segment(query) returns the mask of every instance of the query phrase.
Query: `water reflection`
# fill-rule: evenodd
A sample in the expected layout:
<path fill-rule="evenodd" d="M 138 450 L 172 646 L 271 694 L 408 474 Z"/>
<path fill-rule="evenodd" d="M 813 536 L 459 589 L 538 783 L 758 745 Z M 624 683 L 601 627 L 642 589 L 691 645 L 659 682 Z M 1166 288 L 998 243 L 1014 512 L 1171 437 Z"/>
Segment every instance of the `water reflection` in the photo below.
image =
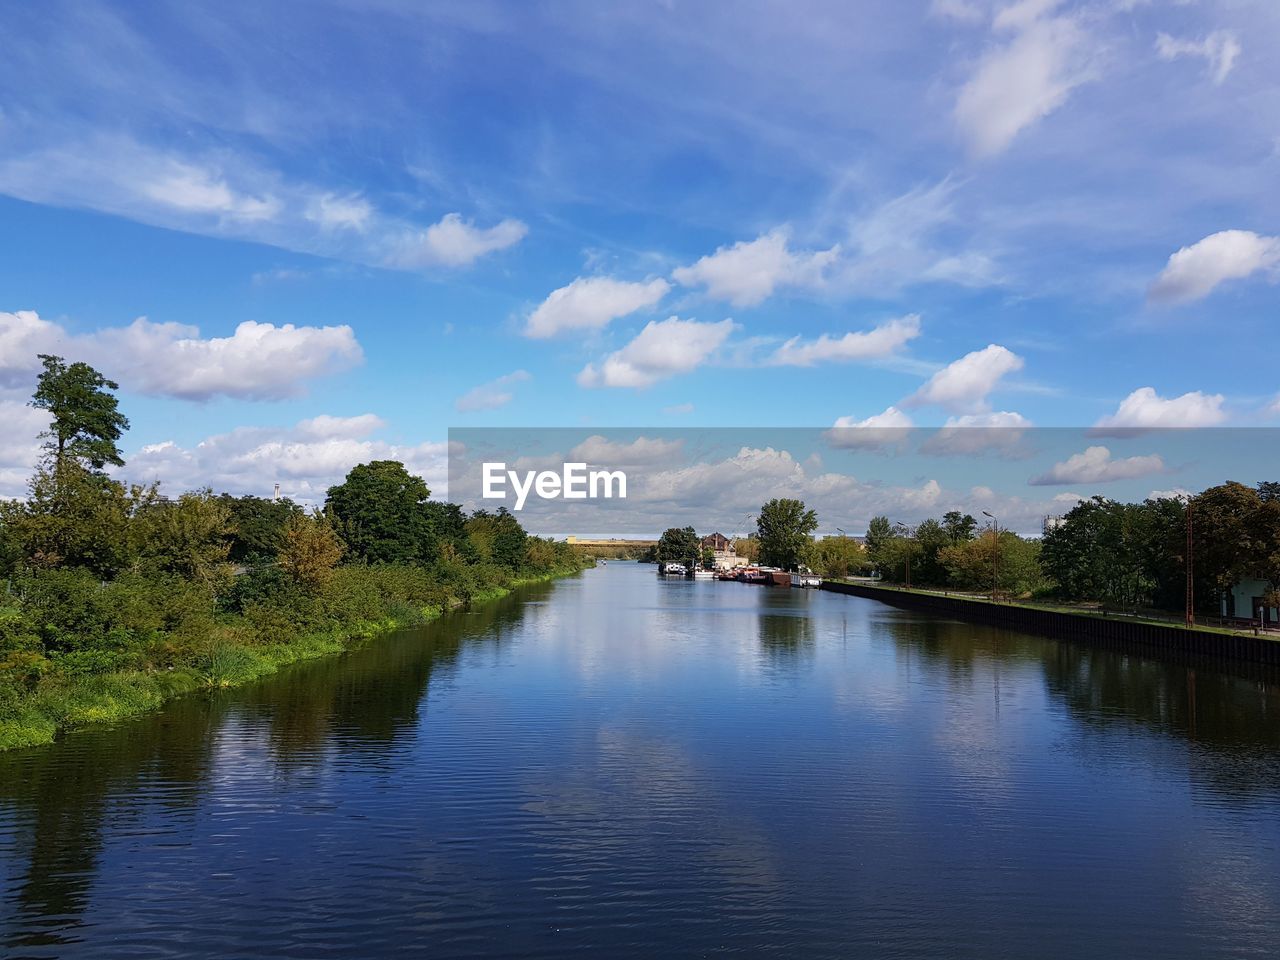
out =
<path fill-rule="evenodd" d="M 1280 934 L 1280 844 L 1280 689 L 1271 679 L 915 616 L 857 598 L 741 585 L 660 581 L 642 568 L 612 566 L 373 643 L 345 657 L 301 666 L 246 690 L 186 698 L 150 719 L 73 735 L 53 748 L 0 756 L 0 940 L 12 955 L 108 957 L 171 952 L 179 942 L 189 957 L 303 951 L 320 920 L 330 950 L 373 957 L 428 948 L 455 955 L 631 956 L 740 950 L 781 955 L 1124 955 L 1156 944 L 1164 955 L 1229 955 Z M 1247 911 L 1237 890 L 1248 877 Z M 239 899 L 220 893 L 229 877 Z"/>

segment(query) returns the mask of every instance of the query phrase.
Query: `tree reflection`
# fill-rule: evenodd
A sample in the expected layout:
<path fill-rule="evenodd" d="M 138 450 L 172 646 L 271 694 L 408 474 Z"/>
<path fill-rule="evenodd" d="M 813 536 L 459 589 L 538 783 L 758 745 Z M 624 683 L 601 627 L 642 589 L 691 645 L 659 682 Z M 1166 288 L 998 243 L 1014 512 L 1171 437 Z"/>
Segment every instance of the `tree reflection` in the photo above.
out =
<path fill-rule="evenodd" d="M 219 747 L 231 741 L 243 752 L 259 737 L 268 745 L 274 763 L 286 765 L 345 752 L 378 754 L 418 725 L 431 677 L 455 664 L 464 645 L 481 638 L 499 638 L 521 620 L 523 600 L 543 594 L 549 587 L 540 585 L 498 602 L 451 614 L 425 628 L 375 640 L 343 656 L 292 667 L 249 688 L 208 695 L 194 694 L 171 703 L 162 712 L 114 727 L 76 731 L 54 745 L 0 756 L 0 850 L 11 865 L 2 910 L 10 919 L 1 939 L 7 950 L 73 943 L 106 839 L 158 809 L 170 817 L 193 816 L 206 792 Z"/>

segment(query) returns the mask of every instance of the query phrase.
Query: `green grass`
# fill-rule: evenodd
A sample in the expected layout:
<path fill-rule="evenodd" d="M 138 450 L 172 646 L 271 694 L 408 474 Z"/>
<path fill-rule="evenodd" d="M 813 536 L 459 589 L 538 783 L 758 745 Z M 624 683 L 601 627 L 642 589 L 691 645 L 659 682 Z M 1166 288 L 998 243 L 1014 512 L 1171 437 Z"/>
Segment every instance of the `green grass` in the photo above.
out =
<path fill-rule="evenodd" d="M 1184 630 L 1183 622 L 1149 616 L 1104 613 L 1098 609 L 1039 600 L 1009 600 L 993 601 L 988 597 L 935 589 L 914 587 L 907 591 L 904 587 L 854 581 L 832 581 L 849 583 L 853 585 L 892 594 L 905 593 L 943 597 L 979 604 L 997 603 L 1002 606 L 1015 606 L 1124 623 L 1140 623 Z M 1234 629 L 1197 623 L 1192 629 L 1197 632 L 1221 636 L 1255 636 L 1252 630 Z M 1263 632 L 1258 634 L 1259 638 L 1280 642 L 1280 638 Z"/>
<path fill-rule="evenodd" d="M 233 633 L 219 640 L 191 666 L 167 670 L 132 670 L 42 681 L 33 691 L 17 699 L 0 698 L 0 751 L 51 744 L 62 731 L 88 725 L 117 722 L 152 712 L 175 697 L 197 691 L 236 687 L 266 677 L 293 663 L 339 654 L 366 640 L 402 628 L 423 624 L 441 616 L 444 611 L 439 605 L 415 609 L 402 604 L 392 615 L 377 621 L 362 621 L 326 632 L 301 634 L 284 642 L 260 644 L 236 641 Z M 505 597 L 515 587 L 546 581 L 579 571 L 565 570 L 514 580 L 510 587 L 492 586 L 476 592 L 470 600 L 485 602 Z"/>

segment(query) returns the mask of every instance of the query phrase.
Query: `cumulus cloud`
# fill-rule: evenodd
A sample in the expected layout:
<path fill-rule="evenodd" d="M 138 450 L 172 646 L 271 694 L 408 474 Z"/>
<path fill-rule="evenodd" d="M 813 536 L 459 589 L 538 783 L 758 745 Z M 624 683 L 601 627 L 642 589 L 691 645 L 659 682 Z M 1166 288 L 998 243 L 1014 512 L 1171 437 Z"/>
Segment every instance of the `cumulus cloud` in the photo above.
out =
<path fill-rule="evenodd" d="M 1131 436 L 1146 430 L 1161 428 L 1190 428 L 1215 426 L 1225 421 L 1226 415 L 1221 408 L 1225 397 L 1219 393 L 1211 395 L 1196 391 L 1172 398 L 1160 397 L 1152 387 L 1144 387 L 1133 391 L 1120 404 L 1116 412 L 1100 419 L 1091 432 L 1098 436 Z"/>
<path fill-rule="evenodd" d="M 511 389 L 514 385 L 531 379 L 531 375 L 525 370 L 517 370 L 472 389 L 455 400 L 454 408 L 460 412 L 471 412 L 498 409 L 510 403 L 514 396 Z"/>
<path fill-rule="evenodd" d="M 928 437 L 920 447 L 921 453 L 939 456 L 969 456 L 987 452 L 995 452 L 1011 457 L 1023 454 L 1022 441 L 1026 430 L 1032 426 L 1030 421 L 1016 412 L 1003 411 L 981 414 L 971 414 L 948 418 L 944 426 Z"/>
<path fill-rule="evenodd" d="M 5 426 L 0 432 L 0 498 L 14 498 L 23 496 L 26 492 L 27 481 L 40 455 L 40 445 L 39 434 L 49 428 L 51 419 L 47 412 L 33 408 L 24 401 L 16 399 L 0 399 L 0 420 Z M 0 350 L 0 358 L 5 355 Z"/>
<path fill-rule="evenodd" d="M 849 332 L 838 338 L 823 334 L 815 340 L 805 341 L 798 337 L 793 337 L 780 346 L 768 361 L 771 365 L 810 366 L 823 362 L 843 362 L 879 358 L 893 353 L 920 334 L 920 318 L 917 313 L 890 320 L 869 331 Z"/>
<path fill-rule="evenodd" d="M 478 227 L 455 212 L 447 214 L 438 222 L 420 231 L 411 231 L 402 236 L 392 260 L 395 264 L 407 268 L 423 268 L 436 266 L 455 267 L 468 266 L 484 255 L 511 247 L 527 235 L 527 226 L 517 219 L 506 219 L 489 228 Z"/>
<path fill-rule="evenodd" d="M 975 155 L 987 156 L 1002 152 L 1021 131 L 1063 106 L 1074 88 L 1088 80 L 1088 37 L 1077 20 L 1067 16 L 1047 17 L 1059 4 L 1056 0 L 1025 0 L 999 11 L 992 24 L 995 31 L 1014 34 L 1009 41 L 990 50 L 980 59 L 972 76 L 960 89 L 953 114 Z"/>
<path fill-rule="evenodd" d="M 148 445 L 129 455 L 121 475 L 138 483 L 159 480 L 167 491 L 179 491 L 207 486 L 237 494 L 270 495 L 275 483 L 280 482 L 283 494 L 308 504 L 321 503 L 328 487 L 341 481 L 354 465 L 379 459 L 401 460 L 411 472 L 424 476 L 435 497 L 443 497 L 447 484 L 447 447 L 446 443 L 392 444 L 374 436 L 383 426 L 383 421 L 370 413 L 352 417 L 322 416 L 303 421 L 291 428 L 245 427 L 208 437 L 189 447 L 170 441 Z"/>
<path fill-rule="evenodd" d="M 1023 359 L 1003 346 L 992 344 L 981 350 L 971 352 L 935 373 L 908 401 L 912 405 L 936 404 L 961 412 L 985 412 L 988 395 L 1005 375 L 1021 369 L 1024 365 Z"/>
<path fill-rule="evenodd" d="M 670 285 L 660 278 L 644 282 L 627 282 L 604 277 L 576 278 L 569 284 L 554 291 L 529 316 L 525 330 L 526 337 L 545 338 L 567 330 L 591 330 L 603 328 L 614 320 L 657 304 L 668 292 Z"/>
<path fill-rule="evenodd" d="M 912 417 L 891 405 L 882 412 L 860 420 L 850 416 L 844 416 L 837 419 L 831 428 L 824 433 L 824 438 L 830 446 L 841 449 L 861 449 L 874 450 L 899 445 L 904 442 L 913 426 Z"/>
<path fill-rule="evenodd" d="M 1172 254 L 1165 268 L 1149 289 L 1149 300 L 1160 303 L 1183 303 L 1203 298 L 1224 281 L 1245 278 L 1257 272 L 1269 271 L 1273 280 L 1280 267 L 1280 237 L 1262 236 L 1251 231 L 1225 230 L 1211 235 Z"/>
<path fill-rule="evenodd" d="M 778 228 L 751 241 L 741 241 L 730 246 L 722 247 L 691 265 L 678 268 L 672 272 L 673 279 L 686 287 L 702 286 L 712 298 L 728 301 L 736 306 L 752 306 L 764 301 L 781 286 L 817 287 L 822 285 L 825 271 L 839 256 L 838 245 L 826 250 L 796 253 L 789 248 L 787 231 Z"/>
<path fill-rule="evenodd" d="M 16 386 L 27 383 L 38 369 L 37 353 L 58 353 L 92 364 L 133 392 L 201 401 L 220 396 L 267 401 L 301 394 L 305 381 L 344 370 L 363 362 L 363 353 L 349 325 L 314 327 L 242 321 L 230 337 L 201 338 L 198 327 L 175 323 L 154 323 L 142 317 L 125 327 L 107 328 L 88 334 L 73 335 L 30 310 L 0 314 L 0 385 Z"/>
<path fill-rule="evenodd" d="M 1220 85 L 1231 72 L 1242 49 L 1238 39 L 1231 31 L 1219 30 L 1211 33 L 1200 40 L 1189 40 L 1177 39 L 1163 32 L 1157 36 L 1155 47 L 1160 59 L 1168 61 L 1187 56 L 1204 59 L 1208 66 L 1210 78 L 1215 85 Z"/>
<path fill-rule="evenodd" d="M 1090 446 L 1084 451 L 1056 464 L 1048 471 L 1029 480 L 1030 485 L 1060 485 L 1110 482 L 1141 477 L 1162 472 L 1164 468 L 1163 459 L 1158 455 L 1136 456 L 1113 460 L 1110 450 L 1104 446 Z"/>
<path fill-rule="evenodd" d="M 725 341 L 737 326 L 729 319 L 718 322 L 700 322 L 672 317 L 662 321 L 650 321 L 635 339 L 597 364 L 588 364 L 578 375 L 578 384 L 589 387 L 644 387 L 677 374 L 690 372 L 708 359 Z"/>

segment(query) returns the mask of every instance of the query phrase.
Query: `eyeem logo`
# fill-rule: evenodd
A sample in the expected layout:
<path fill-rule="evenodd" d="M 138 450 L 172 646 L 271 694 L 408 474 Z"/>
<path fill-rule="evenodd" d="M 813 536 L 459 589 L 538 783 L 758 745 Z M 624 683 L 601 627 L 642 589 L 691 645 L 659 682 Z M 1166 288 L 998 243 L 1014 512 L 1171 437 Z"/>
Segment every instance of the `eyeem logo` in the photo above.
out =
<path fill-rule="evenodd" d="M 521 511 L 531 491 L 542 499 L 570 499 L 626 498 L 626 475 L 623 471 L 587 470 L 586 463 L 564 463 L 560 474 L 552 470 L 519 472 L 507 469 L 506 462 L 484 462 L 482 499 L 505 499 L 508 482 L 515 495 L 514 510 Z"/>

